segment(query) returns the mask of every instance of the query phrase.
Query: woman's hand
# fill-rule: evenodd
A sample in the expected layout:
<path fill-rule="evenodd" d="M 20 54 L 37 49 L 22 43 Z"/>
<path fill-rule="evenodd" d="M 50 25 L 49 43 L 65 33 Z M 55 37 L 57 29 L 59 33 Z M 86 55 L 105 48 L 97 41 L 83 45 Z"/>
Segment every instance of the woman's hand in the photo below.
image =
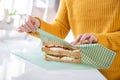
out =
<path fill-rule="evenodd" d="M 72 45 L 81 44 L 86 44 L 97 43 L 98 41 L 98 40 L 93 34 L 87 33 L 85 34 L 79 35 L 76 39 L 76 40 L 71 43 Z"/>
<path fill-rule="evenodd" d="M 19 32 L 35 32 L 36 31 L 36 27 L 40 26 L 40 21 L 37 19 L 31 16 L 29 16 L 21 26 L 20 24 L 20 27 L 18 29 Z"/>

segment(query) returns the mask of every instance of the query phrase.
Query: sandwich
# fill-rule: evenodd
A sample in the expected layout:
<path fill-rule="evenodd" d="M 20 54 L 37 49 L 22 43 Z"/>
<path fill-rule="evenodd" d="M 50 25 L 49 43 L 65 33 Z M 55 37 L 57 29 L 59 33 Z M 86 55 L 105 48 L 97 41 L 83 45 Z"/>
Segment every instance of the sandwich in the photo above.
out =
<path fill-rule="evenodd" d="M 45 54 L 45 60 L 52 61 L 64 62 L 73 63 L 80 63 L 81 62 L 80 49 L 73 46 L 64 45 L 59 43 L 54 43 L 56 42 L 52 43 L 54 42 L 43 42 L 42 45 L 42 50 Z"/>

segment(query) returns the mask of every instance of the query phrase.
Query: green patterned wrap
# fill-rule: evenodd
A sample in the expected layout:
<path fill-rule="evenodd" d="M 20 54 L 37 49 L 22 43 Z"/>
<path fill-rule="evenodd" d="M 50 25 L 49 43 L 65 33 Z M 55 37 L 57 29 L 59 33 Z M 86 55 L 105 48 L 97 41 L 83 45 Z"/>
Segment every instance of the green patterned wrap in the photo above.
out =
<path fill-rule="evenodd" d="M 84 44 L 82 45 L 76 46 L 80 48 L 80 52 L 82 60 L 81 64 L 82 62 L 82 64 L 86 64 L 93 67 L 98 69 L 105 68 L 109 68 L 113 61 L 116 54 L 116 53 L 105 47 L 99 44 Z M 51 34 L 40 29 L 37 29 L 37 30 L 40 34 L 40 38 L 41 36 L 40 40 L 43 42 L 55 42 L 65 45 L 72 46 L 74 46 L 65 41 Z M 75 45 L 74 47 L 76 47 Z"/>

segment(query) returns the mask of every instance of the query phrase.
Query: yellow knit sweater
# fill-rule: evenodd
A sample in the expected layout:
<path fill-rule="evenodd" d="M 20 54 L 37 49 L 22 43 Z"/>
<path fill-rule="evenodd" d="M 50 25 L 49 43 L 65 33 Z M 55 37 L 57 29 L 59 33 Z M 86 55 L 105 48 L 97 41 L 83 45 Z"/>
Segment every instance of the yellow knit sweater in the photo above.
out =
<path fill-rule="evenodd" d="M 120 80 L 120 0 L 59 0 L 61 1 L 59 9 L 57 15 L 52 23 L 48 23 L 40 19 L 41 24 L 40 28 L 57 36 L 63 39 L 65 38 L 69 31 L 71 29 L 75 38 L 80 34 L 89 33 L 93 33 L 99 40 L 99 42 L 98 43 L 103 45 L 112 50 L 116 52 L 117 54 L 114 61 L 112 65 L 109 69 L 101 70 L 100 70 L 103 74 L 104 75 L 109 79 L 107 80 Z M 31 35 L 38 36 L 39 36 L 36 31 L 35 33 L 31 33 Z"/>

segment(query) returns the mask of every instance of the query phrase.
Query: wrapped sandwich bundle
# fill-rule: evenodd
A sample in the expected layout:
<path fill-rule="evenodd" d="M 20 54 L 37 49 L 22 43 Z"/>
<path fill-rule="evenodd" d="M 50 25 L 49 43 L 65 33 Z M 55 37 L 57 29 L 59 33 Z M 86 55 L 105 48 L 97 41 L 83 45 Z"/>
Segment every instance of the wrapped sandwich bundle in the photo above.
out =
<path fill-rule="evenodd" d="M 51 61 L 51 60 L 54 61 L 65 62 L 74 63 L 78 63 L 87 65 L 92 66 L 98 69 L 105 68 L 111 67 L 110 66 L 113 61 L 116 54 L 114 54 L 116 53 L 99 44 L 88 44 L 78 45 L 74 45 L 74 46 L 58 37 L 47 32 L 40 29 L 37 29 L 37 31 L 38 31 L 40 35 L 40 39 L 42 44 L 42 50 L 45 54 L 45 59 Z"/>

